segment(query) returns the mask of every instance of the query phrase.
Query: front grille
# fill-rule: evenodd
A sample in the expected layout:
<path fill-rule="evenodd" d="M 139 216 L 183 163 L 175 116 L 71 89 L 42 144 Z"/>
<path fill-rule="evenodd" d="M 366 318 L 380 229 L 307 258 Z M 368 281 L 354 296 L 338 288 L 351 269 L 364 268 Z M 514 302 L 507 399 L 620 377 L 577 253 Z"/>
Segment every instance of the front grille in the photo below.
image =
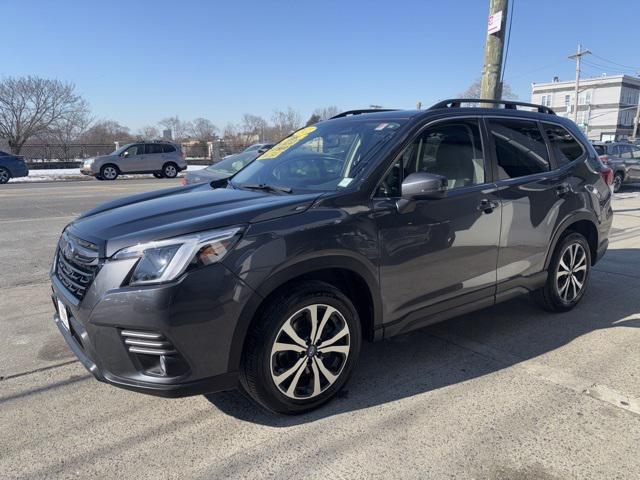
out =
<path fill-rule="evenodd" d="M 99 255 L 97 246 L 89 242 L 80 239 L 65 232 L 60 239 L 56 255 L 56 261 L 55 272 L 58 279 L 73 296 L 79 300 L 83 299 L 87 291 L 94 279 L 99 269 Z"/>
<path fill-rule="evenodd" d="M 176 354 L 176 350 L 170 341 L 160 333 L 143 331 L 123 330 L 121 334 L 127 347 L 129 352 L 133 353 L 159 356 Z"/>

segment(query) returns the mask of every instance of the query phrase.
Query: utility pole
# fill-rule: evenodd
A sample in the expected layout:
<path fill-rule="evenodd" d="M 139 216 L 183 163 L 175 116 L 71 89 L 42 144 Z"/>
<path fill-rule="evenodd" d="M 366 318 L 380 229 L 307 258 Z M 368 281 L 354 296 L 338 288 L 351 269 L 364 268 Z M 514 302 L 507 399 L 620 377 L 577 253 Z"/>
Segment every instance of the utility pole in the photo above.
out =
<path fill-rule="evenodd" d="M 576 72 L 575 91 L 574 96 L 575 94 L 574 122 L 577 123 L 578 111 L 578 105 L 579 85 L 581 70 L 581 62 L 582 56 L 592 53 L 588 50 L 582 50 L 581 44 L 578 44 L 577 53 L 568 57 L 570 59 L 576 59 Z"/>
<path fill-rule="evenodd" d="M 498 100 L 501 99 L 502 93 L 501 73 L 502 69 L 505 32 L 508 6 L 508 0 L 490 0 L 488 29 L 485 47 L 485 52 L 481 86 L 481 98 Z"/>

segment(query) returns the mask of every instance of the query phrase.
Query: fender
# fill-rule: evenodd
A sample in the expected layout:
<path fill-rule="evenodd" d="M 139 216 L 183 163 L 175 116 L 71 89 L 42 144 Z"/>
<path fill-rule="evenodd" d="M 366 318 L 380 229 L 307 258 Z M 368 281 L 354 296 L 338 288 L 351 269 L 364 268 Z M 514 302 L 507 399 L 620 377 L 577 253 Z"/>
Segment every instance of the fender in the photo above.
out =
<path fill-rule="evenodd" d="M 246 335 L 258 309 L 265 298 L 279 287 L 289 281 L 302 275 L 326 269 L 337 268 L 349 270 L 359 275 L 366 282 L 373 301 L 373 327 L 377 340 L 382 331 L 382 305 L 378 281 L 371 269 L 352 256 L 343 254 L 331 254 L 307 258 L 290 263 L 270 276 L 260 285 L 255 288 L 254 293 L 245 305 L 239 318 L 233 336 L 228 367 L 229 371 L 239 371 L 242 353 Z"/>
<path fill-rule="evenodd" d="M 580 211 L 573 214 L 563 220 L 556 229 L 553 235 L 547 251 L 544 266 L 544 270 L 548 269 L 551 258 L 556 247 L 557 242 L 570 225 L 582 220 L 587 220 L 594 224 L 597 233 L 598 231 L 597 225 L 599 223 L 594 213 L 587 211 Z M 598 237 L 596 241 L 600 241 Z"/>

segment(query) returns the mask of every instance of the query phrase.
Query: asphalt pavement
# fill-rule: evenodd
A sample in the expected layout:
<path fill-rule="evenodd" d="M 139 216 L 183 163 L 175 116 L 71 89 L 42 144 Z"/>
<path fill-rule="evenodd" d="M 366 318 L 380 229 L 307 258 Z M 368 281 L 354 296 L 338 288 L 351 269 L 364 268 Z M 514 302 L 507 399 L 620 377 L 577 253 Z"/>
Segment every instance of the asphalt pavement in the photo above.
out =
<path fill-rule="evenodd" d="M 168 400 L 125 391 L 95 381 L 74 358 L 53 324 L 48 271 L 60 230 L 79 213 L 115 197 L 179 184 L 175 179 L 4 185 L 0 193 L 0 478 L 346 478 L 456 478 L 497 479 L 640 478 L 640 188 L 616 195 L 610 251 L 592 273 L 590 287 L 580 306 L 567 314 L 547 314 L 524 297 L 380 343 L 365 345 L 354 377 L 340 397 L 318 411 L 298 417 L 282 417 L 263 412 L 237 392 Z"/>

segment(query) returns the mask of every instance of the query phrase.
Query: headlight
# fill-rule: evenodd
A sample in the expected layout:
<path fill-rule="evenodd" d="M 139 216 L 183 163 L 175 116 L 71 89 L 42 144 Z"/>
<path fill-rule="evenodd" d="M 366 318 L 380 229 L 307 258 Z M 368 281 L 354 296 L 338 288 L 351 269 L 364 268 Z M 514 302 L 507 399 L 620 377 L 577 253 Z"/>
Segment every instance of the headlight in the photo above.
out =
<path fill-rule="evenodd" d="M 112 261 L 139 258 L 135 266 L 129 282 L 130 285 L 142 285 L 160 283 L 172 281 L 184 272 L 189 265 L 200 266 L 208 265 L 220 261 L 239 239 L 242 228 L 229 229 L 204 232 L 192 235 L 140 244 L 120 250 L 112 257 Z"/>
<path fill-rule="evenodd" d="M 89 159 L 84 161 L 84 167 L 91 167 L 94 161 L 94 159 Z"/>

